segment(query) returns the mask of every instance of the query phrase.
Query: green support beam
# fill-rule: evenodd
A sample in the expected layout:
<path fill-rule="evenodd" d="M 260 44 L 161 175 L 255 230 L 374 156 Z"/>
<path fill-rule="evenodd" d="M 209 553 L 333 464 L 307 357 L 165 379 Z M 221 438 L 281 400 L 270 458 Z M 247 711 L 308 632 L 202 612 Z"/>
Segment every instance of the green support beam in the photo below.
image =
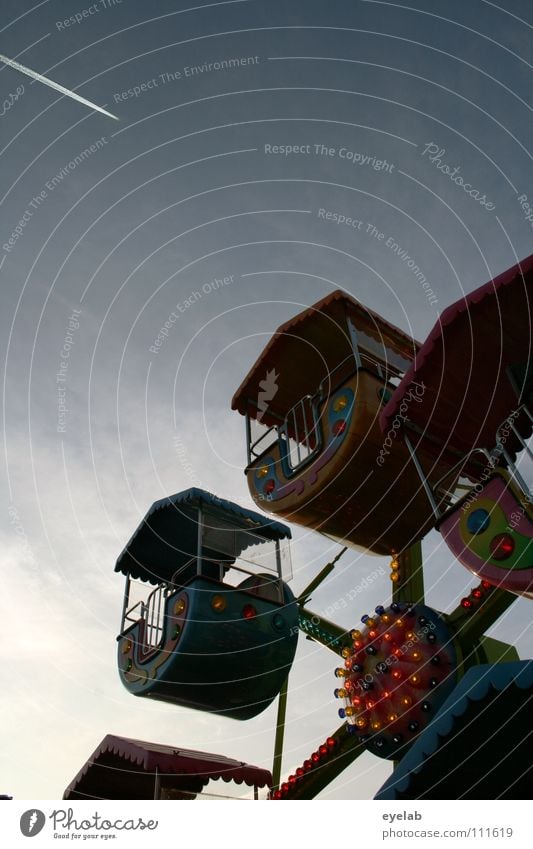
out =
<path fill-rule="evenodd" d="M 358 740 L 356 735 L 347 734 L 344 724 L 332 736 L 338 740 L 338 744 L 331 754 L 323 762 L 318 764 L 299 778 L 288 795 L 287 799 L 304 800 L 313 799 L 326 787 L 344 770 L 366 751 L 365 747 Z"/>
<path fill-rule="evenodd" d="M 488 590 L 475 610 L 467 609 L 460 605 L 447 617 L 448 622 L 454 627 L 460 643 L 465 646 L 471 645 L 478 642 L 486 630 L 492 626 L 512 603 L 517 599 L 517 595 L 495 587 Z"/>
<path fill-rule="evenodd" d="M 335 653 L 341 655 L 343 647 L 352 647 L 352 641 L 350 637 L 350 629 L 348 631 L 305 608 L 300 607 L 299 614 L 299 629 L 311 639 L 323 645 Z"/>
<path fill-rule="evenodd" d="M 307 586 L 302 592 L 297 599 L 297 603 L 301 605 L 306 604 L 310 599 L 311 594 L 323 581 L 331 573 L 340 557 L 346 552 L 347 548 L 345 546 L 336 556 L 333 560 L 326 564 L 318 574 Z"/>
<path fill-rule="evenodd" d="M 274 748 L 273 768 L 272 772 L 273 780 L 273 787 L 277 788 L 280 784 L 283 749 L 288 687 L 288 676 L 283 685 L 279 695 L 276 730 Z"/>
<path fill-rule="evenodd" d="M 512 647 L 505 647 L 505 643 L 499 646 L 509 650 L 501 650 L 499 660 L 492 660 L 492 657 L 498 654 L 498 648 L 483 633 L 492 626 L 503 613 L 517 599 L 516 595 L 495 587 L 488 590 L 476 609 L 465 609 L 461 604 L 450 614 L 446 618 L 456 633 L 463 657 L 462 662 L 462 670 L 463 674 L 471 667 L 480 663 L 497 662 L 512 656 Z"/>
<path fill-rule="evenodd" d="M 498 663 L 504 663 L 516 662 L 520 660 L 518 652 L 515 647 L 511 645 L 487 636 L 482 636 L 480 640 L 479 646 L 485 657 L 485 662 L 493 664 Z"/>

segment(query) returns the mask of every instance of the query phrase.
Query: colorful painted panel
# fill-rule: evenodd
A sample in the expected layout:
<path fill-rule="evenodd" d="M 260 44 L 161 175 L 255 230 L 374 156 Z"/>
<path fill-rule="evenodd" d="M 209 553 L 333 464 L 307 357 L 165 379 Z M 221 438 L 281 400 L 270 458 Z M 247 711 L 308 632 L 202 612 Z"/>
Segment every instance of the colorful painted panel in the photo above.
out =
<path fill-rule="evenodd" d="M 494 585 L 512 592 L 533 597 L 533 507 L 504 471 L 497 471 L 485 485 L 479 486 L 442 519 L 439 529 L 451 551 L 463 565 L 478 576 Z"/>

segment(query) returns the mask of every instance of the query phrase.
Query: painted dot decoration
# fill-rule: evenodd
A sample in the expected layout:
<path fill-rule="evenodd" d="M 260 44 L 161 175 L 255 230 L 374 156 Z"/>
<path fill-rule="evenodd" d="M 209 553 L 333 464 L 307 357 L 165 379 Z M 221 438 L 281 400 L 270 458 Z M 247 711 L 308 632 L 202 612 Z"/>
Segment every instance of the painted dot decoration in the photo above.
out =
<path fill-rule="evenodd" d="M 335 689 L 335 696 L 344 703 L 337 713 L 346 721 L 347 730 L 356 734 L 369 750 L 383 758 L 394 759 L 402 755 L 405 750 L 424 729 L 455 685 L 457 676 L 457 659 L 452 632 L 438 613 L 424 605 L 413 605 L 406 603 L 394 603 L 388 607 L 379 606 L 371 617 L 366 614 L 361 619 L 363 627 L 353 630 L 350 634 L 353 645 L 344 653 L 344 667 L 338 667 L 335 673 L 343 684 Z"/>

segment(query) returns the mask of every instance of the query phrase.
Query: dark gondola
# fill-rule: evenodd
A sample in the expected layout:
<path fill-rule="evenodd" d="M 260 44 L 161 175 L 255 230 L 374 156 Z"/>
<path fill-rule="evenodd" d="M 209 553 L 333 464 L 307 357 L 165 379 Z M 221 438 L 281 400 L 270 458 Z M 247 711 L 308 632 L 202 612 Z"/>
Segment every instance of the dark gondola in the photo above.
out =
<path fill-rule="evenodd" d="M 196 488 L 160 500 L 154 504 L 116 562 L 116 570 L 127 576 L 122 620 L 118 644 L 118 663 L 121 680 L 130 693 L 239 719 L 249 719 L 262 711 L 278 696 L 294 660 L 298 634 L 298 614 L 294 596 L 282 577 L 290 567 L 288 540 L 292 534 L 286 526 Z M 141 581 L 142 599 L 132 604 L 133 581 Z"/>

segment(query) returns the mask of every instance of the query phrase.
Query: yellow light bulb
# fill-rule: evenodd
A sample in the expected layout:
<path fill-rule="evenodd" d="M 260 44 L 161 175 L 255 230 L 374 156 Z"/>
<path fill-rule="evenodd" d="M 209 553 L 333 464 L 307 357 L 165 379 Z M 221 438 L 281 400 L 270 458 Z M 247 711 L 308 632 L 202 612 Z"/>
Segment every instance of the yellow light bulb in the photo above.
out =
<path fill-rule="evenodd" d="M 399 576 L 398 572 L 392 572 L 390 575 L 390 580 L 395 583 L 399 581 Z"/>
<path fill-rule="evenodd" d="M 333 409 L 335 412 L 339 412 L 343 410 L 348 404 L 348 398 L 344 395 L 340 395 L 333 403 Z"/>

